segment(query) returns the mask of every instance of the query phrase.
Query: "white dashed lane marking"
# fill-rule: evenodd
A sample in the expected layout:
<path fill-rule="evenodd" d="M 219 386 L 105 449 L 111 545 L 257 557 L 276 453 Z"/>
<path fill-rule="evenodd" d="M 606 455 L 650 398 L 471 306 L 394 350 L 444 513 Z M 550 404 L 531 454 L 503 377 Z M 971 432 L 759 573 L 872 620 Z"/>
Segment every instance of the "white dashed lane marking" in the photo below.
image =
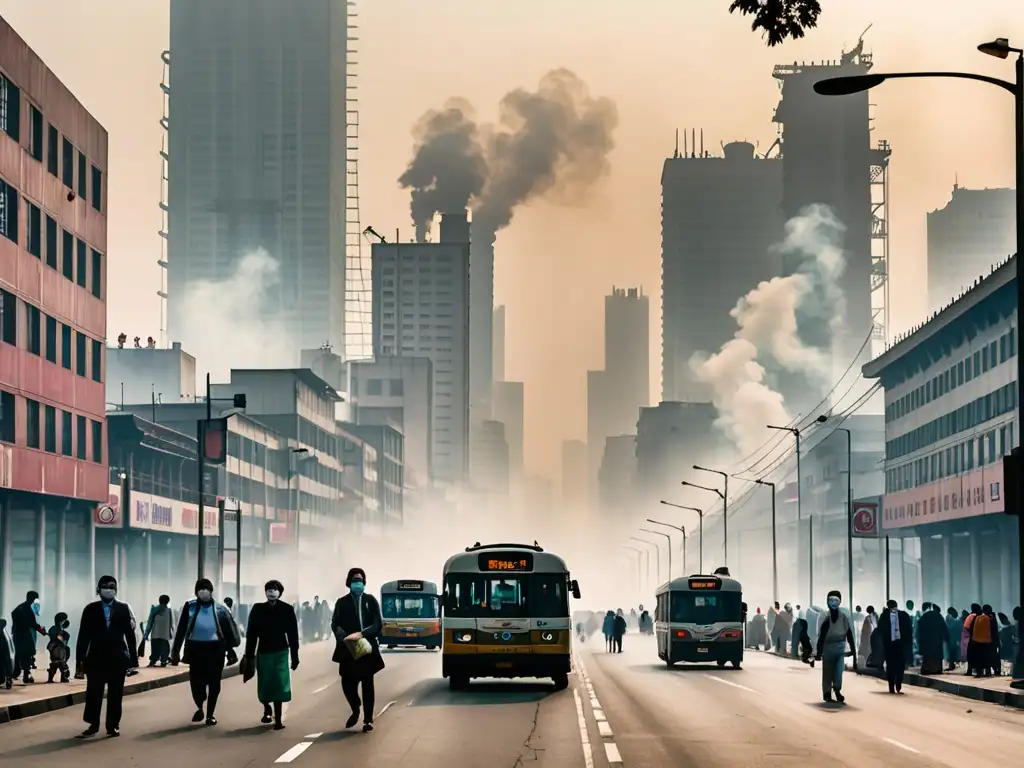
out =
<path fill-rule="evenodd" d="M 613 733 L 610 726 L 606 720 L 602 720 L 597 723 L 598 727 L 599 734 L 604 738 L 609 738 L 613 737 Z"/>
<path fill-rule="evenodd" d="M 274 763 L 289 763 L 293 761 L 306 751 L 312 744 L 313 741 L 304 741 L 294 746 L 278 758 Z"/>
<path fill-rule="evenodd" d="M 914 754 L 920 754 L 920 752 L 915 749 L 896 740 L 882 736 L 882 740 L 897 747 Z"/>
<path fill-rule="evenodd" d="M 318 694 L 334 686 L 334 683 L 329 683 L 318 688 L 313 691 L 313 695 Z"/>
<path fill-rule="evenodd" d="M 719 683 L 727 685 L 748 692 L 757 694 L 758 692 L 755 690 L 737 683 L 718 677 L 711 675 L 707 675 L 706 677 Z"/>
<path fill-rule="evenodd" d="M 599 735 L 602 739 L 606 758 L 609 764 L 613 766 L 621 766 L 623 761 L 617 745 L 612 739 L 614 735 L 611 726 L 597 697 L 591 680 L 581 659 L 577 657 L 576 666 L 579 677 L 584 684 L 589 697 L 592 713 L 597 725 Z M 591 768 L 593 761 L 582 708 L 582 700 L 578 692 L 574 690 L 581 727 L 581 737 L 584 741 L 585 746 L 584 751 L 587 768 Z"/>
<path fill-rule="evenodd" d="M 585 768 L 593 768 L 594 764 L 592 749 L 589 739 L 581 698 L 578 691 L 574 689 L 573 692 L 578 719 L 582 749 L 585 763 Z"/>
<path fill-rule="evenodd" d="M 609 742 L 604 745 L 605 747 L 606 758 L 610 765 L 622 765 L 623 761 L 617 746 L 614 742 Z"/>

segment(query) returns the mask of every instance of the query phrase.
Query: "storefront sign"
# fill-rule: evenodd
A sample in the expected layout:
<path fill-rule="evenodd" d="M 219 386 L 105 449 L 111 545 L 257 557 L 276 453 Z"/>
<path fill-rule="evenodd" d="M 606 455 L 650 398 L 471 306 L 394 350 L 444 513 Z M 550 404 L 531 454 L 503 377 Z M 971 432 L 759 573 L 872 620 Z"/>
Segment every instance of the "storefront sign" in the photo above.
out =
<path fill-rule="evenodd" d="M 198 531 L 198 506 L 132 490 L 131 499 L 131 514 L 129 525 L 133 528 L 189 535 L 196 535 Z M 219 532 L 219 509 L 215 506 L 204 506 L 204 536 L 217 536 Z"/>
<path fill-rule="evenodd" d="M 997 462 L 956 477 L 947 478 L 909 490 L 891 493 L 884 495 L 882 531 L 892 530 L 1004 512 L 1004 503 L 1002 490 L 1003 472 L 1001 463 Z"/>
<path fill-rule="evenodd" d="M 120 528 L 124 525 L 120 505 L 121 489 L 119 485 L 109 484 L 108 501 L 97 504 L 94 511 L 94 527 L 107 529 Z"/>
<path fill-rule="evenodd" d="M 856 538 L 877 538 L 879 534 L 879 511 L 882 505 L 882 498 L 877 496 L 855 500 L 853 504 L 851 526 L 852 524 L 852 536 Z"/>

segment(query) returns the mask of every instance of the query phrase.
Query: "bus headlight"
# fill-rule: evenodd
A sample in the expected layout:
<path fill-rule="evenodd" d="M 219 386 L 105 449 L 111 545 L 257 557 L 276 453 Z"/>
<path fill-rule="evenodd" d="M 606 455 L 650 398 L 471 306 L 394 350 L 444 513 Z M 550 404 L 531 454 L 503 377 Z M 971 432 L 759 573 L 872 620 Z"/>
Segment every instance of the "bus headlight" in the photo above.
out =
<path fill-rule="evenodd" d="M 473 633 L 468 631 L 455 631 L 453 634 L 453 642 L 465 644 L 472 643 L 474 639 Z"/>
<path fill-rule="evenodd" d="M 554 632 L 550 631 L 545 631 L 540 634 L 540 638 L 542 642 L 547 643 L 554 643 L 558 641 L 558 634 Z"/>

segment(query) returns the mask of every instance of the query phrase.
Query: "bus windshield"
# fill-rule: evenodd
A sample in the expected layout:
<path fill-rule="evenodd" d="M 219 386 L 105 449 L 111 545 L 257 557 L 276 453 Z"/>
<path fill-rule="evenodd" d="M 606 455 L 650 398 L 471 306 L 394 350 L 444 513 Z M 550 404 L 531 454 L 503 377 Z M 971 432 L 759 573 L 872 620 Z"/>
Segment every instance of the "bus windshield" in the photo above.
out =
<path fill-rule="evenodd" d="M 566 573 L 528 574 L 521 575 L 466 573 L 457 573 L 446 576 L 446 616 L 468 618 L 550 618 L 569 617 Z"/>
<path fill-rule="evenodd" d="M 672 592 L 671 597 L 671 610 L 670 621 L 674 623 L 684 623 L 706 625 L 724 622 L 742 622 L 741 594 L 737 592 Z"/>
<path fill-rule="evenodd" d="M 437 596 L 430 595 L 405 594 L 388 594 L 382 595 L 382 613 L 384 619 L 436 619 L 439 615 L 439 600 Z"/>

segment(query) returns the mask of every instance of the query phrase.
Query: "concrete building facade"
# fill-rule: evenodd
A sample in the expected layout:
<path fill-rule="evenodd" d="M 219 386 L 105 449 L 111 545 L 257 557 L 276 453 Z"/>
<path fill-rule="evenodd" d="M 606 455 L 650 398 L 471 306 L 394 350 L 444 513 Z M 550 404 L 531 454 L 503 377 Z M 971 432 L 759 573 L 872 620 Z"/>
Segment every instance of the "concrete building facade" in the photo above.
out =
<path fill-rule="evenodd" d="M 379 518 L 375 520 L 368 516 L 363 519 L 363 524 L 376 526 L 386 533 L 390 530 L 400 529 L 404 523 L 404 497 L 405 479 L 404 436 L 396 424 L 364 424 L 342 423 L 338 427 L 343 433 L 360 438 L 364 444 L 372 447 L 376 457 L 376 476 L 377 490 L 375 495 L 379 505 Z"/>
<path fill-rule="evenodd" d="M 106 400 L 111 405 L 137 404 L 149 401 L 172 403 L 196 401 L 196 362 L 194 357 L 183 350 L 180 343 L 174 342 L 169 349 L 122 347 L 107 347 L 107 375 Z"/>
<path fill-rule="evenodd" d="M 572 509 L 579 510 L 583 509 L 586 505 L 588 497 L 587 490 L 587 445 L 581 440 L 564 440 L 562 444 L 561 459 L 561 499 L 564 505 Z"/>
<path fill-rule="evenodd" d="M 36 589 L 50 604 L 79 605 L 91 595 L 89 560 L 97 510 L 109 500 L 104 410 L 105 384 L 107 201 L 108 133 L 4 19 L 0 18 L 0 583 L 0 613 L 6 616 L 28 588 Z"/>

